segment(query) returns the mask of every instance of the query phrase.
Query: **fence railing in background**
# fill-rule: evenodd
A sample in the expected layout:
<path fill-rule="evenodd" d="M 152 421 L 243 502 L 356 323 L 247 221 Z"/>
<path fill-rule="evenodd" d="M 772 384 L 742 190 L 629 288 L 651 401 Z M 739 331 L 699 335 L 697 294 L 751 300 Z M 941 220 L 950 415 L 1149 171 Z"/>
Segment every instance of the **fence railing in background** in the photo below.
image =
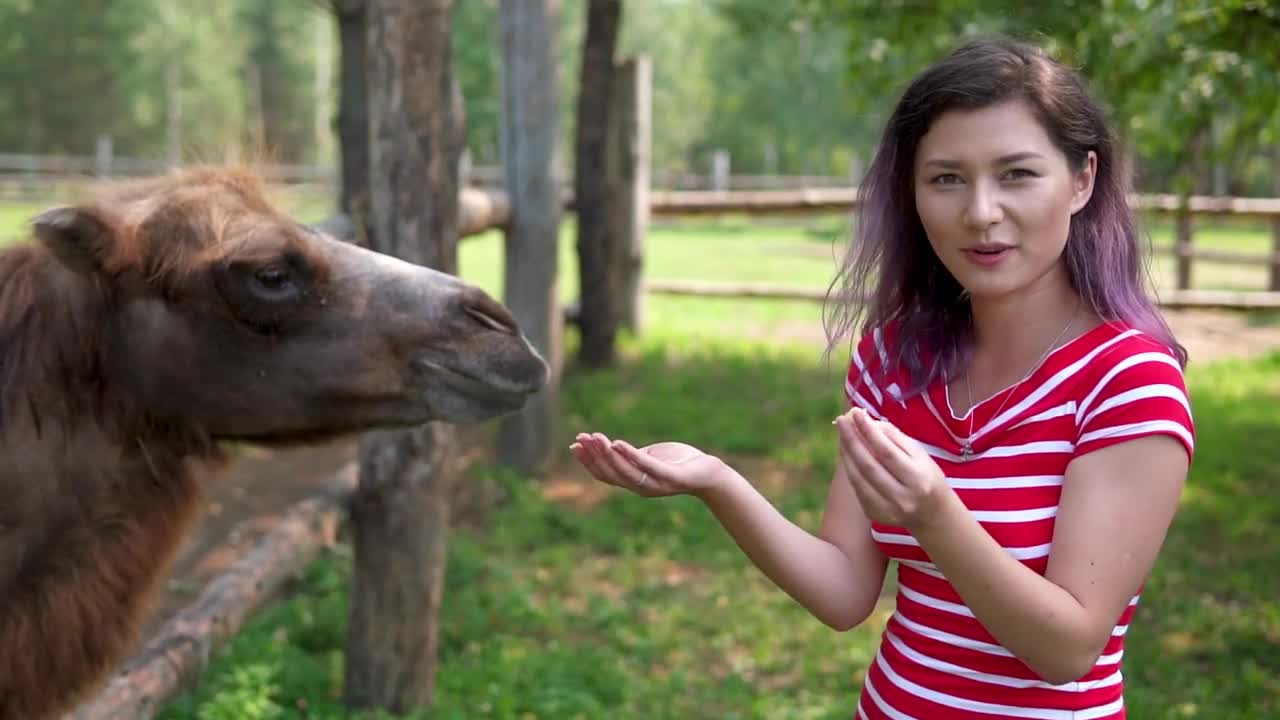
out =
<path fill-rule="evenodd" d="M 1280 307 L 1280 302 L 1260 296 L 1245 301 L 1246 292 L 1208 294 L 1190 289 L 1193 261 L 1268 268 L 1268 291 L 1280 293 L 1280 198 L 1254 198 L 1191 196 L 1184 201 L 1173 194 L 1140 194 L 1130 199 L 1141 213 L 1173 218 L 1175 242 L 1153 246 L 1153 253 L 1175 257 L 1175 291 L 1189 303 L 1245 307 Z M 764 176 L 732 176 L 727 183 L 729 187 L 774 187 L 791 183 L 791 189 L 737 190 L 654 190 L 649 193 L 649 211 L 654 217 L 761 216 L 807 216 L 856 212 L 856 188 L 846 186 L 804 187 L 808 184 L 837 183 L 842 179 L 823 176 Z M 74 183 L 97 177 L 146 175 L 165 171 L 171 166 L 166 160 L 112 157 L 0 154 L 0 197 L 47 197 L 51 185 Z M 502 168 L 468 165 L 466 174 L 471 186 L 463 199 L 463 231 L 468 235 L 506 225 L 510 204 L 501 188 Z M 1270 253 L 1198 247 L 1193 243 L 1197 218 L 1256 219 L 1270 223 L 1272 238 Z M 338 175 L 333 167 L 296 164 L 263 164 L 256 167 L 268 181 L 314 187 L 317 192 L 331 192 Z M 807 292 L 765 288 L 758 292 L 738 286 L 737 294 L 745 296 L 775 293 L 782 297 L 804 297 Z M 653 173 L 654 187 L 663 187 L 664 180 L 676 179 L 678 184 L 693 184 L 693 176 Z M 674 284 L 669 287 L 671 292 L 694 292 L 705 284 Z M 566 207 L 572 210 L 572 200 L 566 188 Z M 649 289 L 661 292 L 663 287 L 649 283 Z M 712 182 L 725 186 L 724 178 Z"/>

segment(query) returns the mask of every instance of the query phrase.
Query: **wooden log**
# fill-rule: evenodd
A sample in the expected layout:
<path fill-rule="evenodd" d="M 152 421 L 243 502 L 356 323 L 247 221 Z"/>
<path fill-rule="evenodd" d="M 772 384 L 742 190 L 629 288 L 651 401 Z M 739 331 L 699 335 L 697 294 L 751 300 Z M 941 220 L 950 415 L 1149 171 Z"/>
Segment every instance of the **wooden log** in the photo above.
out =
<path fill-rule="evenodd" d="M 493 229 L 507 227 L 511 218 L 511 209 L 509 197 L 505 191 L 499 190 L 467 187 L 461 190 L 458 223 L 458 234 L 460 238 L 477 234 Z"/>
<path fill-rule="evenodd" d="M 242 628 L 246 620 L 273 598 L 315 558 L 321 549 L 334 543 L 348 500 L 356 488 L 357 470 L 353 462 L 334 475 L 318 495 L 296 504 L 273 522 L 270 530 L 246 553 L 208 584 L 197 600 L 162 625 L 137 655 L 127 661 L 96 697 L 67 716 L 65 720 L 147 720 L 156 716 L 172 697 L 193 686 L 204 673 L 215 653 Z"/>
<path fill-rule="evenodd" d="M 647 282 L 646 289 L 655 294 L 707 297 L 786 299 L 822 302 L 828 298 L 826 289 L 761 283 L 710 282 L 682 280 L 652 280 Z M 1152 297 L 1158 305 L 1172 309 L 1218 309 L 1239 310 L 1280 309 L 1280 292 L 1250 291 L 1177 290 L 1158 292 Z"/>
<path fill-rule="evenodd" d="M 1200 196 L 1190 196 L 1187 200 L 1187 206 L 1192 215 L 1221 215 L 1238 217 L 1265 218 L 1280 217 L 1280 198 L 1251 198 Z M 1172 194 L 1146 194 L 1133 197 L 1131 201 L 1138 210 L 1161 214 L 1175 214 L 1180 206 L 1179 196 Z"/>
<path fill-rule="evenodd" d="M 646 284 L 646 291 L 657 294 L 714 297 L 791 299 L 821 301 L 826 299 L 827 291 L 823 289 L 760 283 L 708 282 L 692 280 L 648 280 Z"/>
<path fill-rule="evenodd" d="M 802 214 L 818 212 L 847 212 L 855 210 L 857 205 L 857 188 L 841 187 L 792 190 L 729 191 L 656 191 L 651 193 L 651 205 L 654 215 L 747 214 Z M 1248 198 L 1189 196 L 1185 206 L 1192 216 L 1211 215 L 1267 219 L 1280 217 L 1280 198 Z M 1182 205 L 1177 195 L 1163 194 L 1132 195 L 1129 200 L 1136 210 L 1156 214 L 1176 214 Z"/>
<path fill-rule="evenodd" d="M 1195 290 L 1168 291 L 1157 293 L 1155 299 L 1160 307 L 1172 309 L 1212 309 L 1235 310 L 1280 310 L 1280 292 L 1258 291 Z"/>
<path fill-rule="evenodd" d="M 801 190 L 750 191 L 655 191 L 650 193 L 650 208 L 654 216 L 681 215 L 706 215 L 739 213 L 752 214 L 812 214 L 820 212 L 848 212 L 855 209 L 856 188 L 816 188 Z"/>
<path fill-rule="evenodd" d="M 1255 266 L 1261 265 L 1268 266 L 1280 266 L 1280 249 L 1270 252 L 1254 252 L 1230 250 L 1221 250 L 1199 247 L 1192 245 L 1182 246 L 1176 245 L 1168 245 L 1152 246 L 1152 252 L 1164 255 L 1173 255 L 1224 264 Z"/>
<path fill-rule="evenodd" d="M 459 225 L 458 230 L 460 238 L 479 234 L 492 229 L 501 229 L 509 224 L 511 216 L 510 200 L 506 192 L 501 190 L 468 187 L 459 192 Z M 356 240 L 356 228 L 349 216 L 344 213 L 338 213 L 312 225 L 316 229 L 348 242 Z"/>

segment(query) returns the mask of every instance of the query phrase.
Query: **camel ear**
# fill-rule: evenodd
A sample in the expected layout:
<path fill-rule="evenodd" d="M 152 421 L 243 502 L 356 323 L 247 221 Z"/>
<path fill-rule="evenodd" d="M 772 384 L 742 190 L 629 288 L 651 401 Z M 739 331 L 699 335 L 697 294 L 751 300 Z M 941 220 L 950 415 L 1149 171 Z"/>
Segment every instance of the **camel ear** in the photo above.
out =
<path fill-rule="evenodd" d="M 46 210 L 32 220 L 35 237 L 44 244 L 63 265 L 77 272 L 92 273 L 101 269 L 103 259 L 108 256 L 114 241 L 114 230 L 111 224 L 97 212 L 86 207 L 60 206 Z"/>

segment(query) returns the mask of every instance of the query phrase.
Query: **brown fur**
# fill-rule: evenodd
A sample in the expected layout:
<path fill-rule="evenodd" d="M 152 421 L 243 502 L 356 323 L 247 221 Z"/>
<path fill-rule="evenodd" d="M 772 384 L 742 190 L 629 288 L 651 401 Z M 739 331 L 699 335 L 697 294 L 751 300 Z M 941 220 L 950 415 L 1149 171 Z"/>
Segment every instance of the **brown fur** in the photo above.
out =
<path fill-rule="evenodd" d="M 414 419 L 384 398 L 403 393 L 403 334 L 360 340 L 354 329 L 379 324 L 367 308 L 373 291 L 353 280 L 341 287 L 331 283 L 326 256 L 304 230 L 271 208 L 257 179 L 244 172 L 210 167 L 145 181 L 109 186 L 75 215 L 77 242 L 63 243 L 56 227 L 41 239 L 0 252 L 0 609 L 0 720 L 42 720 L 63 715 L 96 688 L 137 641 L 145 610 L 201 503 L 196 463 L 218 459 L 217 440 L 241 433 L 278 441 L 317 437 Z M 444 330 L 414 328 L 413 342 L 444 342 L 449 357 L 491 349 L 495 376 L 536 389 L 544 367 L 530 360 L 508 315 L 485 300 L 464 293 L 465 308 L 481 307 L 488 326 L 466 330 L 464 312 L 448 310 Z M 306 291 L 296 301 L 262 310 L 215 291 L 214 268 L 239 263 L 255 267 L 285 256 L 306 269 Z M 322 339 L 341 367 L 309 367 L 302 358 L 315 357 Z M 362 420 L 331 398 L 359 397 L 357 408 L 378 407 Z M 301 349 L 291 348 L 289 338 L 317 325 Z M 332 324 L 337 315 L 349 316 L 351 332 Z M 316 387 L 334 383 L 330 396 L 319 396 Z"/>

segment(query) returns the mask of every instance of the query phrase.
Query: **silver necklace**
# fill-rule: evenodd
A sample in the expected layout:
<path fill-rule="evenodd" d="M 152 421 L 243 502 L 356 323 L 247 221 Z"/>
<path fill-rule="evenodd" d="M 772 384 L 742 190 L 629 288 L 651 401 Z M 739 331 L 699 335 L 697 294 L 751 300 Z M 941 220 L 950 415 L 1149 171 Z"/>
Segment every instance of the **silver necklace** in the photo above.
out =
<path fill-rule="evenodd" d="M 1066 333 L 1073 323 L 1079 307 L 1079 303 L 1074 310 L 1067 323 L 1023 377 L 1010 387 L 1005 398 L 992 416 L 993 419 L 997 417 L 1021 384 L 1032 376 Z M 964 378 L 967 396 L 969 418 L 967 436 L 962 446 L 961 458 L 967 462 L 973 455 L 973 446 L 974 424 L 976 415 L 970 383 L 970 375 L 967 371 Z"/>

